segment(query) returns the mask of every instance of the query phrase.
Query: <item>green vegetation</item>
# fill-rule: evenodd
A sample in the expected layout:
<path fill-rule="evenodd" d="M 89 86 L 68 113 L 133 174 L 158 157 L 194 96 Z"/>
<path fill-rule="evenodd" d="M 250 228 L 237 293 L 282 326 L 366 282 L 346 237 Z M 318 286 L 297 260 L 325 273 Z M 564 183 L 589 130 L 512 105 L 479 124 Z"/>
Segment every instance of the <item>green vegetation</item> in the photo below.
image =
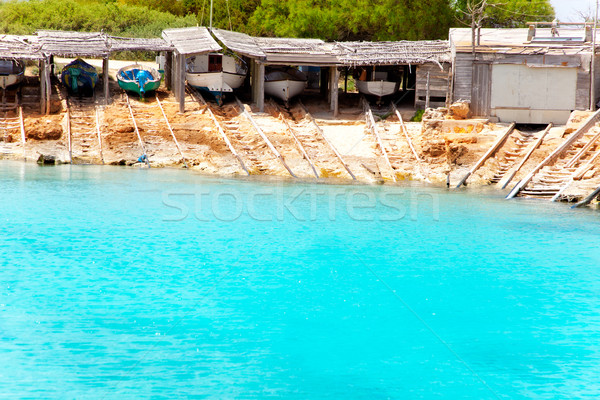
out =
<path fill-rule="evenodd" d="M 29 1 L 13 1 L 0 3 L 0 32 L 14 34 L 33 34 L 38 30 L 46 29 L 84 31 L 98 31 L 103 30 L 110 34 L 133 37 L 159 37 L 163 29 L 171 27 L 180 27 L 196 25 L 196 18 L 192 16 L 180 17 L 167 12 L 151 9 L 147 7 L 134 5 L 125 5 L 114 2 L 105 2 L 90 0 L 31 0 Z"/>
<path fill-rule="evenodd" d="M 412 122 L 421 122 L 424 114 L 425 110 L 421 109 L 418 109 L 410 120 Z"/>
<path fill-rule="evenodd" d="M 506 27 L 524 26 L 525 21 L 536 20 L 551 21 L 554 17 L 554 10 L 548 0 L 355 0 L 214 0 L 213 26 L 264 36 L 316 37 L 328 40 L 415 40 L 447 38 L 448 30 L 451 26 L 469 26 L 472 20 L 469 9 L 488 2 L 480 18 L 483 26 Z M 103 31 L 115 35 L 145 37 L 160 36 L 160 32 L 167 28 L 199 25 L 208 25 L 210 0 L 36 0 L 24 1 L 13 0 L 0 3 L 0 33 L 31 34 L 40 29 L 51 29 L 89 31 Z"/>
<path fill-rule="evenodd" d="M 526 27 L 526 22 L 531 21 L 552 21 L 555 17 L 554 10 L 549 0 L 456 0 L 455 4 L 461 24 L 470 26 L 472 19 L 472 14 L 470 10 L 477 9 L 484 5 L 484 7 L 481 17 L 481 27 L 509 28 Z"/>

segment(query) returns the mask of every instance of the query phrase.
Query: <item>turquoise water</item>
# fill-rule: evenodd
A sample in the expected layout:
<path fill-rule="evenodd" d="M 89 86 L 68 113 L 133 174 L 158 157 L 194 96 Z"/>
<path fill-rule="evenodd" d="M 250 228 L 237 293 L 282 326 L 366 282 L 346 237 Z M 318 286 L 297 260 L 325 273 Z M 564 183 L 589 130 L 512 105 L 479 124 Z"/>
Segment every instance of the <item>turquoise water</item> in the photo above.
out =
<path fill-rule="evenodd" d="M 506 201 L 494 191 L 451 192 L 423 187 L 341 186 L 208 178 L 187 171 L 68 166 L 46 167 L 5 162 L 0 164 L 0 398 L 15 399 L 264 399 L 596 399 L 600 397 L 600 216 L 593 210 L 570 210 L 565 205 L 523 201 Z"/>

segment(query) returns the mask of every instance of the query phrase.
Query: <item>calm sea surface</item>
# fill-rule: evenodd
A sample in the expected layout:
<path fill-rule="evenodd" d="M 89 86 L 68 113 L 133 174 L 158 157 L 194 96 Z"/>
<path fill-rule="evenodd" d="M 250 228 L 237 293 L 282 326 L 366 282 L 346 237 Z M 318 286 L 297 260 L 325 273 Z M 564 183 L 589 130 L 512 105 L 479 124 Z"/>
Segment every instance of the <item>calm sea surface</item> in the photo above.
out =
<path fill-rule="evenodd" d="M 566 205 L 518 200 L 506 201 L 495 191 L 450 191 L 423 187 L 341 186 L 279 181 L 206 178 L 188 171 L 69 166 L 46 167 L 0 162 L 0 399 L 266 399 L 600 399 L 600 214 L 592 210 L 570 210 Z"/>

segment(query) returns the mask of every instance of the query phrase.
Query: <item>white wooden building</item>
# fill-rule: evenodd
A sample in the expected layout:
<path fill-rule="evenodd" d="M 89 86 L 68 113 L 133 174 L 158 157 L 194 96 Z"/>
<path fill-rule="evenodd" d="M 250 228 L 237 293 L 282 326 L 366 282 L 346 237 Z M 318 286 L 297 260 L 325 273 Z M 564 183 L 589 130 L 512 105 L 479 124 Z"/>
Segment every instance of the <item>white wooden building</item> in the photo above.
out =
<path fill-rule="evenodd" d="M 472 32 L 470 28 L 450 29 L 450 42 L 453 65 L 453 100 L 470 100 L 472 112 L 477 116 L 497 118 L 501 122 L 534 123 L 565 123 L 573 110 L 587 110 L 600 99 L 600 81 L 592 78 L 592 50 L 590 29 L 559 29 L 559 36 L 553 36 L 550 28 L 540 28 L 533 24 L 529 29 L 481 29 L 478 46 L 472 47 Z"/>

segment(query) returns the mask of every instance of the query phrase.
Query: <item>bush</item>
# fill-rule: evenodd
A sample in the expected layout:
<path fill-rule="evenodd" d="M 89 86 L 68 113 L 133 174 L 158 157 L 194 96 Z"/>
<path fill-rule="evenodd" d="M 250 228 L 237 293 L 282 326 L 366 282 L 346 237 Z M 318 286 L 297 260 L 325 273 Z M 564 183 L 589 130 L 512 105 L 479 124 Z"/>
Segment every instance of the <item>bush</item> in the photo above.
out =
<path fill-rule="evenodd" d="M 181 17 L 165 12 L 150 9 L 144 6 L 121 4 L 114 2 L 102 2 L 91 0 L 31 0 L 29 1 L 16 1 L 0 2 L 0 33 L 23 35 L 30 35 L 39 30 L 45 30 L 102 31 L 111 35 L 131 37 L 160 37 L 163 29 L 196 25 L 196 18 L 192 16 Z"/>
<path fill-rule="evenodd" d="M 422 120 L 423 115 L 425 111 L 426 110 L 418 109 L 415 114 L 410 120 L 412 122 L 421 122 Z"/>

